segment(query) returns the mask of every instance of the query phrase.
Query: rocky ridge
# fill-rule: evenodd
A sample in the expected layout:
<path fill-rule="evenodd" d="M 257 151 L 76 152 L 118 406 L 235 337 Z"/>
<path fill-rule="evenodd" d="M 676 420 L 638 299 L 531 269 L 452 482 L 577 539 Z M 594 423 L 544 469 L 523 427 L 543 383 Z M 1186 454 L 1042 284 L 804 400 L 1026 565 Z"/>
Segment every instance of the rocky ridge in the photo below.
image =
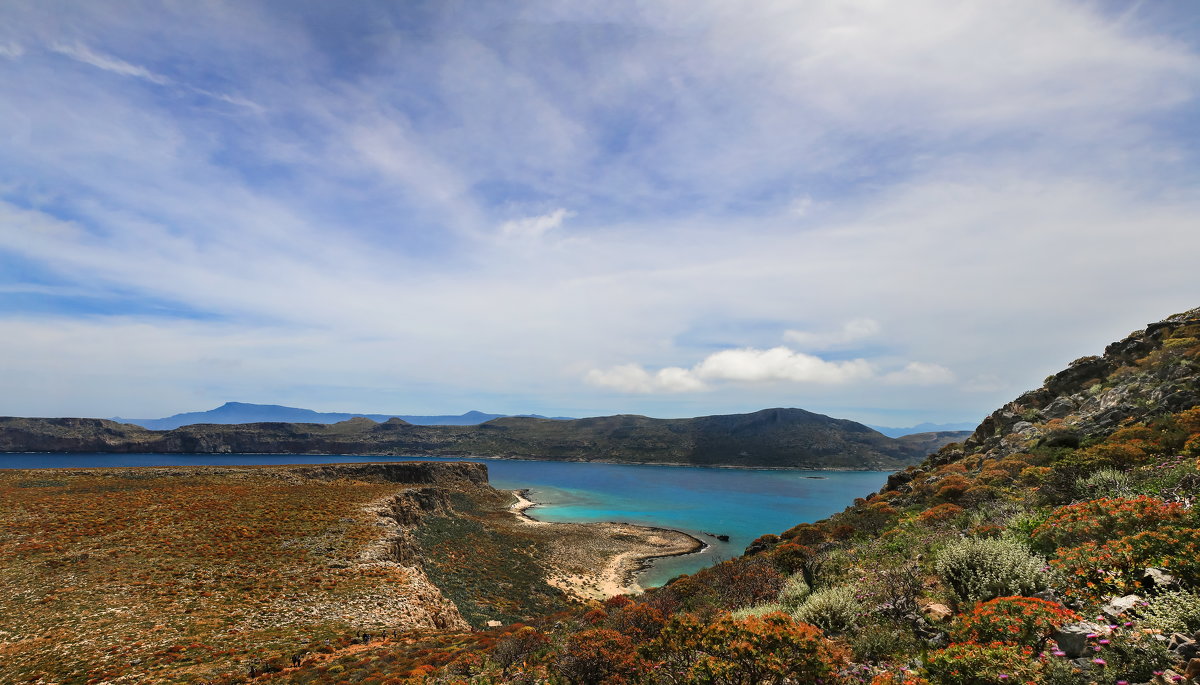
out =
<path fill-rule="evenodd" d="M 197 424 L 166 431 L 154 431 L 102 419 L 0 417 L 0 451 L 25 452 L 178 453 L 259 453 L 468 456 L 724 466 L 829 469 L 893 470 L 915 462 L 956 437 L 954 433 L 889 438 L 858 423 L 795 409 L 769 409 L 748 414 L 712 416 L 689 419 L 659 419 L 628 415 L 569 420 L 507 417 L 472 426 L 419 426 L 395 418 L 381 423 L 361 417 L 334 424 L 283 423 Z"/>
<path fill-rule="evenodd" d="M 893 490 L 917 474 L 970 456 L 996 460 L 1038 446 L 1077 446 L 1083 441 L 1108 434 L 1122 425 L 1200 406 L 1200 360 L 1187 352 L 1200 344 L 1200 307 L 1165 318 L 1108 345 L 1101 356 L 1086 356 L 1070 363 L 1067 368 L 1046 378 L 1042 387 L 1026 392 L 992 413 L 962 443 L 946 445 L 919 466 L 892 475 L 884 489 Z"/>

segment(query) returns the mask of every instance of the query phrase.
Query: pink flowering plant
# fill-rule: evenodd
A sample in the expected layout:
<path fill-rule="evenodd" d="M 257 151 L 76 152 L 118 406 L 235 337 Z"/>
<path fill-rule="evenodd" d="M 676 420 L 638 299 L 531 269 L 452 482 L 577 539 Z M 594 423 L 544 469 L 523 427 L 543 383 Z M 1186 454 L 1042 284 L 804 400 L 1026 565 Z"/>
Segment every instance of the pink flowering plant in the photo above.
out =
<path fill-rule="evenodd" d="M 1117 623 L 1104 625 L 1100 630 L 1087 636 L 1087 644 L 1083 657 L 1072 661 L 1060 650 L 1051 650 L 1047 655 L 1048 660 L 1044 669 L 1047 674 L 1062 673 L 1073 670 L 1087 679 L 1081 682 L 1110 683 L 1145 683 L 1164 670 L 1171 662 L 1171 655 L 1162 641 L 1154 638 L 1152 634 L 1133 621 L 1123 621 Z M 1105 621 L 1105 617 L 1099 615 L 1096 620 Z M 1052 677 L 1046 682 L 1056 682 Z M 1058 680 L 1066 680 L 1060 675 Z"/>

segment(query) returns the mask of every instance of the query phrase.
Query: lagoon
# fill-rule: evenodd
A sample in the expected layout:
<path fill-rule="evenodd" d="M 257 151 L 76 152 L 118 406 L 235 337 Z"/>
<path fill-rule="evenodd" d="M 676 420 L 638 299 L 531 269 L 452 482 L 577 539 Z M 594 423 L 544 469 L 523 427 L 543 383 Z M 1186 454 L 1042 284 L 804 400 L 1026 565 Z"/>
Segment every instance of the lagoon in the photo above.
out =
<path fill-rule="evenodd" d="M 881 488 L 889 473 L 872 471 L 808 471 L 613 464 L 606 463 L 424 457 L 380 457 L 333 455 L 219 454 L 106 454 L 0 453 L 0 468 L 47 468 L 285 464 L 402 461 L 479 461 L 488 464 L 490 483 L 498 489 L 525 490 L 538 505 L 526 513 L 540 520 L 574 522 L 615 521 L 683 530 L 710 545 L 701 553 L 657 560 L 638 577 L 645 587 L 657 586 L 681 573 L 692 573 L 715 562 L 739 555 L 752 540 L 765 533 L 779 533 L 798 523 L 818 520 L 843 509 L 855 499 Z M 714 535 L 729 535 L 729 542 L 718 540 Z"/>

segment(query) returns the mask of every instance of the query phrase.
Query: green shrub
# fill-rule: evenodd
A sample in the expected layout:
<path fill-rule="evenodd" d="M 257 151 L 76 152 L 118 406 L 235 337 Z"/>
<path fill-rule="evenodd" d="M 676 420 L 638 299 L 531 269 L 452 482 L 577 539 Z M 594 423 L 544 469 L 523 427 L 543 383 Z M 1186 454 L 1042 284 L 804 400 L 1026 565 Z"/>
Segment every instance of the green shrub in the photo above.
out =
<path fill-rule="evenodd" d="M 1185 591 L 1172 591 L 1150 599 L 1149 606 L 1141 611 L 1143 627 L 1160 630 L 1167 635 L 1176 632 L 1191 634 L 1200 629 L 1200 593 Z"/>
<path fill-rule="evenodd" d="M 900 657 L 910 656 L 919 652 L 921 645 L 914 636 L 910 627 L 889 622 L 885 624 L 874 624 L 849 636 L 849 641 L 855 660 L 861 663 L 870 662 L 893 661 Z"/>
<path fill-rule="evenodd" d="M 1057 656 L 1043 659 L 1042 665 L 1041 682 L 1054 685 L 1090 685 L 1095 682 L 1089 676 L 1090 669 L 1086 670 L 1069 658 Z"/>
<path fill-rule="evenodd" d="M 968 538 L 949 543 L 938 554 L 935 561 L 935 573 L 952 592 L 960 605 L 989 600 L 1003 596 L 1030 595 L 1049 586 L 1049 579 L 1045 559 L 1032 553 L 1022 544 L 1004 539 Z"/>
<path fill-rule="evenodd" d="M 1108 644 L 1101 644 L 1099 640 L 1095 641 L 1102 649 L 1092 652 L 1092 668 L 1093 682 L 1112 682 L 1123 680 L 1130 682 L 1144 683 L 1150 681 L 1155 672 L 1164 670 L 1172 663 L 1172 655 L 1168 650 L 1166 644 L 1143 633 L 1119 629 L 1107 636 Z"/>
<path fill-rule="evenodd" d="M 931 653 L 926 663 L 926 669 L 933 681 L 942 685 L 990 685 L 1006 682 L 1021 683 L 1033 681 L 1037 675 L 1038 665 L 1031 648 L 994 642 L 989 644 L 970 643 L 952 644 L 948 647 Z"/>
<path fill-rule="evenodd" d="M 853 586 L 844 585 L 820 589 L 811 593 L 803 604 L 793 612 L 793 616 L 797 621 L 819 627 L 827 633 L 835 634 L 846 632 L 856 625 L 864 608 Z"/>
<path fill-rule="evenodd" d="M 1043 524 L 1048 514 L 1045 510 L 1034 509 L 1022 511 L 1010 518 L 1006 524 L 1003 536 L 1011 541 L 1018 542 L 1023 544 L 1031 539 L 1033 531 Z"/>
<path fill-rule="evenodd" d="M 1128 472 L 1113 469 L 1102 469 L 1087 476 L 1078 478 L 1075 483 L 1076 496 L 1090 498 L 1098 493 L 1110 497 L 1127 497 L 1132 496 L 1134 492 Z"/>
<path fill-rule="evenodd" d="M 1182 454 L 1164 459 L 1157 463 L 1141 467 L 1131 474 L 1135 478 L 1138 491 L 1169 500 L 1188 497 L 1200 489 L 1200 476 L 1197 472 L 1196 460 Z M 1189 439 L 1188 444 L 1194 444 L 1194 455 L 1200 455 L 1200 434 Z M 1193 521 L 1197 519 L 1194 507 L 1192 513 Z"/>
<path fill-rule="evenodd" d="M 788 578 L 778 598 L 780 604 L 788 610 L 794 611 L 802 605 L 812 592 L 810 587 L 805 581 L 802 573 L 796 573 Z"/>
<path fill-rule="evenodd" d="M 917 598 L 924 593 L 924 575 L 916 561 L 893 565 L 895 560 L 877 560 L 863 566 L 872 570 L 866 582 L 861 585 L 860 598 L 870 614 L 877 619 L 885 617 L 896 620 L 902 620 L 919 612 Z"/>
<path fill-rule="evenodd" d="M 735 620 L 743 620 L 750 617 L 755 617 L 778 612 L 785 612 L 786 614 L 787 609 L 779 603 L 763 603 L 746 607 L 736 610 L 731 613 L 731 617 Z"/>

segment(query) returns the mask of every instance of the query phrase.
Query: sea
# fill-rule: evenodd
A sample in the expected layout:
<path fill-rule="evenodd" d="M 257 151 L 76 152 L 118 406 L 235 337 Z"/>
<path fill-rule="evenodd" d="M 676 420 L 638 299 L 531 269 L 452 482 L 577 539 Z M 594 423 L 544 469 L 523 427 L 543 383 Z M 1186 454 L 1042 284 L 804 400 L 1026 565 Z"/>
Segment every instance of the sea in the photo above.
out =
<path fill-rule="evenodd" d="M 813 522 L 842 510 L 856 498 L 877 490 L 887 481 L 887 471 L 812 471 L 611 464 L 607 463 L 423 457 L 374 457 L 333 455 L 210 454 L 198 455 L 162 454 L 0 453 L 0 468 L 50 468 L 267 464 L 271 465 L 402 461 L 479 461 L 487 464 L 493 488 L 528 491 L 527 497 L 538 504 L 526 513 L 539 520 L 570 522 L 615 521 L 680 530 L 703 540 L 708 547 L 695 554 L 657 559 L 637 577 L 643 587 L 655 587 L 680 574 L 692 573 L 712 564 L 741 554 L 749 543 L 765 533 L 779 533 L 801 522 Z"/>

